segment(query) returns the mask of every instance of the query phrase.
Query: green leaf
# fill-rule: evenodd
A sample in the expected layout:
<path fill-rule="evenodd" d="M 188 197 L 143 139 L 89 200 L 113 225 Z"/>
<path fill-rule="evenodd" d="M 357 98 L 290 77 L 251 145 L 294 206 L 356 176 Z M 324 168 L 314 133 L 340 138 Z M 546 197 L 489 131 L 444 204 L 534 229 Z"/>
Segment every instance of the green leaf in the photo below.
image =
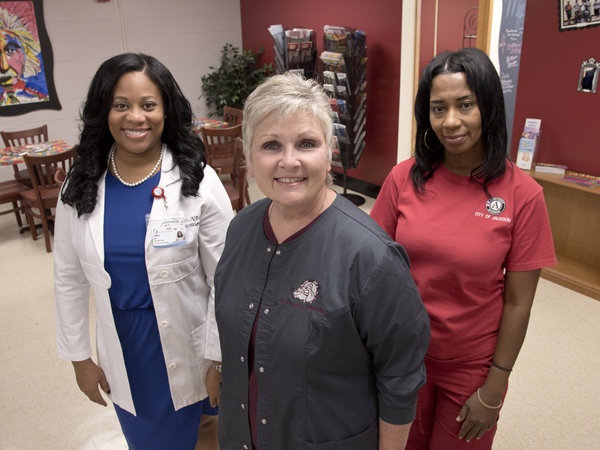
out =
<path fill-rule="evenodd" d="M 267 77 L 274 74 L 273 64 L 257 67 L 258 62 L 264 53 L 264 46 L 261 47 L 259 52 L 253 53 L 251 49 L 240 52 L 238 48 L 226 43 L 222 49 L 221 66 L 217 69 L 210 65 L 212 72 L 201 77 L 202 87 L 206 100 L 206 104 L 209 110 L 214 103 L 215 111 L 210 113 L 209 118 L 213 115 L 222 116 L 222 112 L 225 105 L 242 109 L 244 100 L 258 85 L 265 81 Z"/>

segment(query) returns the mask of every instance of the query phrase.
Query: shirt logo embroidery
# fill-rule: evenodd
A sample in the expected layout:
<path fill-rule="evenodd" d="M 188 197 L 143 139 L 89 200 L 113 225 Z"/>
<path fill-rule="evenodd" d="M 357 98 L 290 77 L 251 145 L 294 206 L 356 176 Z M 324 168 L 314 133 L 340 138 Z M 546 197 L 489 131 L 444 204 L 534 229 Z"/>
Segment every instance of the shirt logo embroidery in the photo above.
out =
<path fill-rule="evenodd" d="M 489 214 L 495 215 L 499 215 L 505 210 L 506 204 L 504 200 L 502 198 L 498 197 L 493 197 L 489 199 L 488 199 L 486 203 L 486 210 L 487 210 Z"/>
<path fill-rule="evenodd" d="M 302 300 L 305 303 L 311 303 L 315 300 L 318 293 L 318 283 L 315 281 L 309 282 L 307 279 L 299 288 L 295 290 L 293 294 L 295 298 Z"/>

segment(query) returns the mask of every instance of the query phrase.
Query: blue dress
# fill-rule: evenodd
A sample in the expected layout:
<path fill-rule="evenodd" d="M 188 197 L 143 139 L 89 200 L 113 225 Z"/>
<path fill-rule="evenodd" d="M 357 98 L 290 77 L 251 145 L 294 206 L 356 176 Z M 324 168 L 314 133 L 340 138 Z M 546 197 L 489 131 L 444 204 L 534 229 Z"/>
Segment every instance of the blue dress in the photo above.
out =
<path fill-rule="evenodd" d="M 140 185 L 133 187 L 125 186 L 108 171 L 106 176 L 104 230 L 105 269 L 110 275 L 112 282 L 109 294 L 116 328 L 121 344 L 131 391 L 137 417 L 115 405 L 115 409 L 130 450 L 194 449 L 197 440 L 199 423 L 202 413 L 216 415 L 216 409 L 211 408 L 208 399 L 175 411 L 172 400 L 146 268 L 145 255 L 146 215 L 150 213 L 153 202 L 152 189 L 160 182 L 160 172 Z"/>

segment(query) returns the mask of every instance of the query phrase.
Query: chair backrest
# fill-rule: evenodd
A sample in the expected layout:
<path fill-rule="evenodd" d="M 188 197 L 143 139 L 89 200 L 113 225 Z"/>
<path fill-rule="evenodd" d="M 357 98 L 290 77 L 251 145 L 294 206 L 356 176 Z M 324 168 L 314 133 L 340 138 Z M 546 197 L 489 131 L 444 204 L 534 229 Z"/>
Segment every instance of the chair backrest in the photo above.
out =
<path fill-rule="evenodd" d="M 6 147 L 15 147 L 48 141 L 48 135 L 47 124 L 37 128 L 26 130 L 11 132 L 1 132 L 2 138 Z"/>
<path fill-rule="evenodd" d="M 61 184 L 55 178 L 55 172 L 60 168 L 66 175 L 71 168 L 76 157 L 76 146 L 64 152 L 58 154 L 42 156 L 33 156 L 26 153 L 23 157 L 29 171 L 33 187 L 39 202 L 41 202 L 40 191 L 60 188 Z"/>
<path fill-rule="evenodd" d="M 239 137 L 235 139 L 235 145 L 233 165 L 233 177 L 237 186 L 237 180 L 243 180 L 242 184 L 244 189 L 247 185 L 247 181 L 245 176 L 247 169 L 245 157 L 243 151 L 243 140 Z"/>
<path fill-rule="evenodd" d="M 208 164 L 211 165 L 218 165 L 218 159 L 231 158 L 234 156 L 235 148 L 235 139 L 241 136 L 241 125 L 237 125 L 237 126 L 219 129 L 219 128 L 204 127 L 202 130 L 203 141 L 206 148 Z"/>
<path fill-rule="evenodd" d="M 228 127 L 236 126 L 241 124 L 243 119 L 243 111 L 232 107 L 224 106 L 223 111 L 223 121 L 228 123 Z"/>
<path fill-rule="evenodd" d="M 67 174 L 66 173 L 62 167 L 57 167 L 54 176 L 54 180 L 60 187 L 64 183 Z"/>
<path fill-rule="evenodd" d="M 233 168 L 233 179 L 235 180 L 235 184 L 239 191 L 239 207 L 238 212 L 244 207 L 245 193 L 248 187 L 248 184 L 246 176 L 247 168 L 246 161 L 243 152 L 243 140 L 239 137 L 235 139 L 235 148 Z"/>

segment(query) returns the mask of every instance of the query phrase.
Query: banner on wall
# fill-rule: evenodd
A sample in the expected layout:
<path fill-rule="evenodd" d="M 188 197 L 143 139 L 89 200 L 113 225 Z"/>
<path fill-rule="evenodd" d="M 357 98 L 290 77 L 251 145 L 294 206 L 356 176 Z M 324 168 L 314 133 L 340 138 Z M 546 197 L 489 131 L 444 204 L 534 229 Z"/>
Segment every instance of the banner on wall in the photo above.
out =
<path fill-rule="evenodd" d="M 517 88 L 526 6 L 526 0 L 504 0 L 494 2 L 494 23 L 492 27 L 492 46 L 497 47 L 491 49 L 490 55 L 499 72 L 502 85 L 505 103 L 506 121 L 508 137 L 507 150 L 507 156 L 510 155 L 511 140 L 516 102 Z"/>
<path fill-rule="evenodd" d="M 43 0 L 36 0 L 20 1 L 0 1 L 0 116 L 14 116 L 41 109 L 55 109 L 60 110 L 61 106 L 55 91 L 53 76 L 53 58 L 51 46 L 45 28 L 43 16 Z"/>

